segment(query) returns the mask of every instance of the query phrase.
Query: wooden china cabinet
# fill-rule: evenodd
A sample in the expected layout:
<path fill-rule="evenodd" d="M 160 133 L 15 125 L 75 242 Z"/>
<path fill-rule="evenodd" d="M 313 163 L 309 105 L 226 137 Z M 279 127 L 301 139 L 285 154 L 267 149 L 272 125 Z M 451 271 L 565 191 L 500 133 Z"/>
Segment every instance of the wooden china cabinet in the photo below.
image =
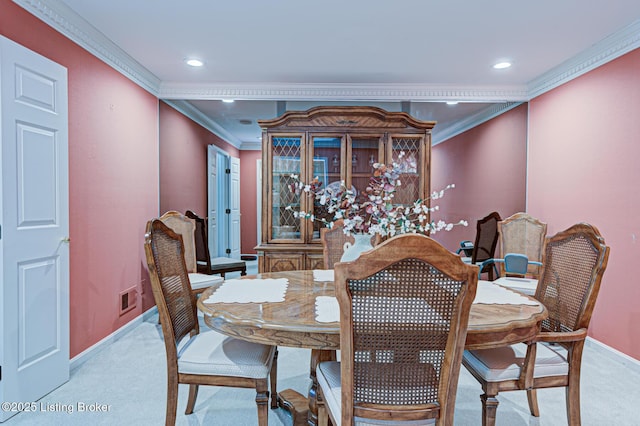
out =
<path fill-rule="evenodd" d="M 321 206 L 305 193 L 291 191 L 292 174 L 298 175 L 303 182 L 309 182 L 316 176 L 323 185 L 336 187 L 343 181 L 361 195 L 372 177 L 374 163 L 390 164 L 398 161 L 400 153 L 404 152 L 402 183 L 393 203 L 410 203 L 419 198 L 426 198 L 430 192 L 430 161 L 431 131 L 436 122 L 418 120 L 403 112 L 390 112 L 374 107 L 317 107 L 304 112 L 290 111 L 275 119 L 258 121 L 262 129 L 262 213 L 261 242 L 256 248 L 259 255 L 259 272 L 268 272 L 323 268 L 320 234 L 321 223 L 296 218 L 288 206 L 297 211 L 312 211 L 318 216 L 326 215 Z"/>

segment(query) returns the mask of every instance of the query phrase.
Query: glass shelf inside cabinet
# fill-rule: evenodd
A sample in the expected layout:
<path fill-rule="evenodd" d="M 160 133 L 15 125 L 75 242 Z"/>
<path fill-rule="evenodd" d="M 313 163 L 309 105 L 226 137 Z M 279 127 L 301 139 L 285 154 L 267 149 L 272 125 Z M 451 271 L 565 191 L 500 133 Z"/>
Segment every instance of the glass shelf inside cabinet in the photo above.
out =
<path fill-rule="evenodd" d="M 340 185 L 341 177 L 341 152 L 342 138 L 329 136 L 312 136 L 313 164 L 313 169 L 312 173 L 313 177 L 318 179 L 321 188 L 333 188 Z M 328 212 L 325 206 L 322 206 L 317 199 L 314 199 L 313 213 L 317 219 L 313 223 L 313 239 L 319 238 L 320 230 L 323 226 L 322 219 L 331 222 L 334 216 Z"/>
<path fill-rule="evenodd" d="M 301 239 L 301 220 L 295 217 L 294 210 L 297 211 L 300 205 L 300 191 L 294 190 L 294 179 L 291 174 L 300 175 L 301 137 L 271 137 L 273 155 L 272 172 L 272 207 L 271 211 L 272 239 Z M 293 206 L 293 210 L 288 210 L 286 206 Z"/>

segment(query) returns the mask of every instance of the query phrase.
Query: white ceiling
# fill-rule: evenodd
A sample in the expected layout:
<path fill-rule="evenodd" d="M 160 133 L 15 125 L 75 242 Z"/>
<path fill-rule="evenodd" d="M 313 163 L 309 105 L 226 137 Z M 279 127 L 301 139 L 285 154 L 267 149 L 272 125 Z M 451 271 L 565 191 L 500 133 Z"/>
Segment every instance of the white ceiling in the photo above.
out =
<path fill-rule="evenodd" d="M 314 1 L 288 0 L 245 0 L 223 1 L 199 0 L 120 0 L 98 1 L 76 0 L 13 0 L 160 97 L 167 100 L 238 146 L 255 144 L 260 132 L 255 120 L 274 118 L 283 109 L 304 109 L 321 104 L 377 105 L 392 111 L 406 110 L 419 119 L 438 120 L 433 140 L 441 140 L 508 109 L 635 48 L 640 46 L 640 0 L 543 0 L 524 2 L 509 0 L 464 1 L 458 0 L 334 0 Z M 206 62 L 203 68 L 190 68 L 183 63 L 187 57 L 196 57 Z M 502 58 L 513 62 L 511 69 L 495 70 L 490 66 Z M 457 106 L 444 105 L 444 100 L 461 100 Z M 225 97 L 238 100 L 231 105 L 219 101 Z M 251 120 L 251 124 L 241 124 L 240 120 Z"/>

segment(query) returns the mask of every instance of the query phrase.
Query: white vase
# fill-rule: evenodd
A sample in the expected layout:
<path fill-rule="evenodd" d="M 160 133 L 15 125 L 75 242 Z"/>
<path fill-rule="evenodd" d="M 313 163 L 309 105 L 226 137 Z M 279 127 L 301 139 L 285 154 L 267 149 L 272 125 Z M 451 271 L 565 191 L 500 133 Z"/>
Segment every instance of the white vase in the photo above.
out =
<path fill-rule="evenodd" d="M 369 250 L 373 248 L 371 241 L 372 236 L 368 234 L 356 234 L 352 236 L 354 236 L 355 241 L 354 245 L 347 241 L 344 245 L 344 251 L 340 261 L 342 262 L 351 261 L 358 258 L 362 252 Z"/>

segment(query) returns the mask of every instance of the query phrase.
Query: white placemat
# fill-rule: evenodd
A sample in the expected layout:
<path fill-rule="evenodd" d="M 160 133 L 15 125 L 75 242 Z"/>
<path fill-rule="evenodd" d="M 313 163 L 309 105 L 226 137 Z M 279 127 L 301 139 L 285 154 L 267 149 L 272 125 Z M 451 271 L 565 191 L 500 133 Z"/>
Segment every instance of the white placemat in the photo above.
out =
<path fill-rule="evenodd" d="M 313 270 L 314 281 L 318 281 L 323 282 L 329 281 L 333 282 L 334 280 L 334 272 L 333 268 L 328 270 Z"/>
<path fill-rule="evenodd" d="M 339 322 L 340 316 L 339 306 L 338 302 L 336 298 L 331 296 L 318 296 L 315 301 L 316 317 L 316 321 L 321 322 Z"/>
<path fill-rule="evenodd" d="M 288 285 L 288 279 L 284 278 L 278 279 L 235 279 L 227 280 L 217 289 L 215 293 L 208 297 L 203 303 L 254 303 L 283 302 Z"/>
<path fill-rule="evenodd" d="M 534 300 L 529 299 L 528 297 L 487 281 L 478 281 L 476 296 L 473 302 L 475 304 L 503 304 L 526 305 L 536 305 L 539 303 Z"/>

